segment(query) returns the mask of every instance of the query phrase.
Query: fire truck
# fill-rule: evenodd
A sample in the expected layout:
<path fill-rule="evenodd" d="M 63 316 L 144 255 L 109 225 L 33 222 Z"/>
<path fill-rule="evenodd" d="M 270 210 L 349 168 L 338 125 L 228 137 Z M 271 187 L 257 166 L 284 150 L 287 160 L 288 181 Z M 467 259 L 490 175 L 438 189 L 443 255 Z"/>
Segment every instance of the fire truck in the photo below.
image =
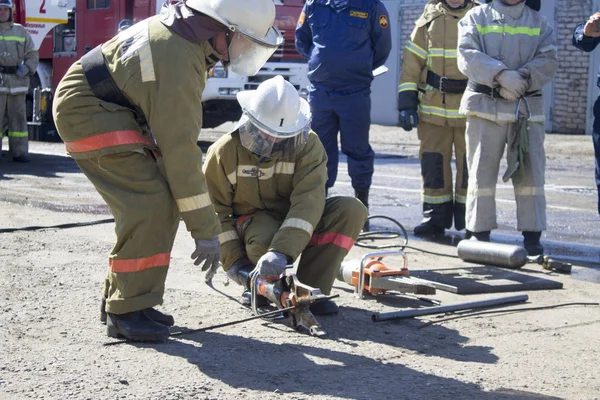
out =
<path fill-rule="evenodd" d="M 30 138 L 49 141 L 60 140 L 52 122 L 51 109 L 52 93 L 70 66 L 84 54 L 114 36 L 121 25 L 128 22 L 135 23 L 160 12 L 164 0 L 15 0 L 15 22 L 25 25 L 39 51 L 40 61 L 36 73 L 31 80 L 31 89 L 27 98 Z M 274 0 L 276 7 L 276 25 L 282 31 L 285 41 L 257 75 L 248 78 L 224 69 L 219 63 L 210 73 L 203 95 L 203 127 L 210 128 L 218 126 L 225 122 L 239 119 L 241 112 L 235 96 L 239 91 L 254 89 L 263 81 L 275 75 L 282 75 L 295 86 L 302 96 L 306 96 L 308 83 L 307 64 L 295 50 L 294 41 L 294 31 L 304 0 Z"/>

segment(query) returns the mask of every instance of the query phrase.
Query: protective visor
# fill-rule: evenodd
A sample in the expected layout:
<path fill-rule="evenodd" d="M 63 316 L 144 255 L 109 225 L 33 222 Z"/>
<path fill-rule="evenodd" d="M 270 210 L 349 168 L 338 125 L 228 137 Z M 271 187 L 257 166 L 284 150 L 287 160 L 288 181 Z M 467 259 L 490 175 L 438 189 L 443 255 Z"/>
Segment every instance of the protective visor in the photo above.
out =
<path fill-rule="evenodd" d="M 293 136 L 287 133 L 285 137 L 270 134 L 268 128 L 260 123 L 260 127 L 254 124 L 256 120 L 250 115 L 245 113 L 238 123 L 237 128 L 240 134 L 240 139 L 243 146 L 250 151 L 262 157 L 270 158 L 274 156 L 281 158 L 291 158 L 297 155 L 304 147 L 308 139 L 310 128 L 310 123 L 295 132 Z"/>
<path fill-rule="evenodd" d="M 256 74 L 284 41 L 282 34 L 275 26 L 272 26 L 265 37 L 261 39 L 233 28 L 231 40 L 228 48 L 229 58 L 229 68 L 234 72 L 243 75 L 251 76 Z"/>

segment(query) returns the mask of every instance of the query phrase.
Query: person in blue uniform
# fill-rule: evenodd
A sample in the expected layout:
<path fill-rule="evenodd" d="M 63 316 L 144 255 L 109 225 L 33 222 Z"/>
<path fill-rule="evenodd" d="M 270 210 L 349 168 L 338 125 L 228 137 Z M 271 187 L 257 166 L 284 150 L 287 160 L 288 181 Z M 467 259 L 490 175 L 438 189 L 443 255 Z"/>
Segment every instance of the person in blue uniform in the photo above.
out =
<path fill-rule="evenodd" d="M 586 52 L 590 52 L 594 50 L 600 42 L 600 11 L 591 16 L 586 23 L 581 24 L 576 27 L 573 34 L 573 45 L 578 48 Z M 600 216 L 600 96 L 596 101 L 594 107 L 594 120 L 592 137 L 594 146 L 595 156 L 595 179 L 598 191 L 598 212 Z M 600 70 L 598 76 L 597 84 L 600 88 Z"/>
<path fill-rule="evenodd" d="M 308 62 L 309 94 L 308 98 L 313 118 L 312 127 L 322 141 L 328 157 L 327 168 L 328 172 L 327 189 L 331 188 L 336 181 L 338 162 L 338 131 L 340 134 L 341 151 L 347 156 L 349 173 L 356 197 L 368 207 L 368 200 L 374 167 L 374 153 L 369 143 L 370 113 L 371 109 L 370 88 L 373 77 L 373 70 L 385 64 L 391 49 L 391 37 L 388 12 L 380 0 L 307 0 L 299 18 L 295 34 L 295 45 L 297 50 Z"/>

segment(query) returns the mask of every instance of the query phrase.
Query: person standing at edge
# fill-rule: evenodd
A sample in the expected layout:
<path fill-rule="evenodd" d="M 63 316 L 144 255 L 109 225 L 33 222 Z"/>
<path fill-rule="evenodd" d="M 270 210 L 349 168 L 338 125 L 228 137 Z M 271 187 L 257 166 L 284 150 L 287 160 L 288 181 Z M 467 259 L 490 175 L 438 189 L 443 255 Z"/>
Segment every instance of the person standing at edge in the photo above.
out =
<path fill-rule="evenodd" d="M 338 131 L 340 135 L 341 151 L 348 157 L 348 170 L 356 196 L 368 208 L 369 194 L 374 168 L 374 153 L 369 143 L 370 115 L 371 109 L 370 88 L 373 77 L 372 71 L 385 63 L 391 49 L 391 35 L 389 27 L 389 15 L 384 5 L 378 0 L 308 0 L 300 15 L 295 35 L 296 49 L 308 62 L 310 86 L 308 98 L 313 118 L 312 127 L 322 141 L 328 157 L 327 165 L 328 177 L 326 184 L 327 190 L 333 186 L 337 178 L 338 158 Z"/>
<path fill-rule="evenodd" d="M 238 74 L 254 75 L 284 40 L 274 25 L 275 7 L 272 0 L 186 0 L 165 5 L 160 14 L 139 22 L 90 52 L 73 64 L 57 88 L 53 111 L 59 133 L 68 151 L 105 200 L 115 218 L 117 242 L 112 251 L 104 291 L 106 306 L 102 308 L 101 318 L 106 318 L 108 336 L 144 341 L 163 341 L 169 336 L 168 325 L 174 325 L 173 317 L 152 307 L 162 304 L 171 251 L 181 215 L 195 242 L 194 264 L 204 263 L 201 270 L 210 270 L 219 263 L 219 242 L 220 224 L 210 199 L 202 168 L 202 153 L 196 143 L 202 124 L 202 96 L 208 69 L 220 60 Z"/>
<path fill-rule="evenodd" d="M 578 25 L 574 30 L 572 42 L 575 47 L 586 52 L 590 52 L 594 50 L 600 42 L 600 11 L 591 16 L 586 23 Z M 594 105 L 594 121 L 592 137 L 593 141 L 595 156 L 595 180 L 598 192 L 598 213 L 600 216 L 600 97 L 598 97 Z M 600 87 L 600 71 L 598 75 L 597 85 Z"/>
<path fill-rule="evenodd" d="M 0 0 L 0 42 L 3 42 L 3 50 L 0 56 L 0 123 L 3 127 L 0 131 L 0 157 L 1 155 L 5 115 L 8 121 L 8 134 L 9 148 L 13 162 L 29 162 L 28 151 L 28 131 L 26 111 L 26 98 L 30 85 L 30 76 L 35 74 L 39 60 L 39 55 L 29 34 L 24 26 L 13 22 L 13 4 L 11 0 Z"/>
<path fill-rule="evenodd" d="M 456 50 L 458 39 L 458 21 L 478 3 L 468 0 L 430 0 L 419 19 L 405 48 L 398 92 L 399 125 L 406 131 L 410 131 L 416 126 L 420 144 L 420 156 L 422 183 L 423 214 L 424 218 L 421 224 L 414 228 L 414 234 L 419 236 L 442 235 L 451 227 L 454 219 L 455 229 L 459 231 L 465 229 L 465 208 L 468 176 L 467 172 L 465 135 L 466 117 L 459 114 L 460 101 L 467 85 L 467 79 L 457 68 Z M 451 167 L 453 147 L 455 153 L 457 173 L 454 188 Z"/>

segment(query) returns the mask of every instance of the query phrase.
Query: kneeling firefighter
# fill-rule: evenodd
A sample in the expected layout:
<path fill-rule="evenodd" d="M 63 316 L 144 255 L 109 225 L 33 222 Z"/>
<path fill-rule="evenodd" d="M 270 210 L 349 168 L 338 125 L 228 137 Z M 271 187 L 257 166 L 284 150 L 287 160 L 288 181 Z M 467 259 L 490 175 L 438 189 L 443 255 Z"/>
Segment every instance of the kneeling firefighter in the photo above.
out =
<path fill-rule="evenodd" d="M 404 50 L 402 70 L 398 92 L 399 125 L 408 132 L 416 126 L 420 143 L 419 155 L 421 164 L 423 209 L 424 219 L 414 230 L 415 235 L 429 235 L 444 234 L 445 229 L 452 227 L 453 219 L 455 228 L 460 231 L 465 228 L 465 208 L 468 180 L 465 153 L 465 132 L 466 118 L 458 113 L 461 97 L 467 86 L 467 78 L 459 71 L 456 61 L 456 50 L 458 34 L 458 21 L 470 10 L 479 4 L 471 0 L 430 0 L 418 21 Z M 451 166 L 453 147 L 456 160 L 457 173 L 454 185 Z"/>
<path fill-rule="evenodd" d="M 172 316 L 152 308 L 161 304 L 175 236 L 181 216 L 196 244 L 192 257 L 197 265 L 204 261 L 203 270 L 218 266 L 220 224 L 211 203 L 201 166 L 203 154 L 196 143 L 202 124 L 202 95 L 208 69 L 220 60 L 235 72 L 247 75 L 254 75 L 283 41 L 281 34 L 274 26 L 275 8 L 272 0 L 188 0 L 175 2 L 163 7 L 161 14 L 142 21 L 124 30 L 112 39 L 88 53 L 71 67 L 57 88 L 53 111 L 59 133 L 69 153 L 105 200 L 114 216 L 117 241 L 111 253 L 104 291 L 106 305 L 102 309 L 102 317 L 107 319 L 107 334 L 112 337 L 122 336 L 132 340 L 153 341 L 166 339 L 169 335 L 168 325 L 174 324 Z"/>
<path fill-rule="evenodd" d="M 221 223 L 221 260 L 224 268 L 231 279 L 248 289 L 248 279 L 251 270 L 266 278 L 278 277 L 299 257 L 297 276 L 302 283 L 320 289 L 322 293 L 329 294 L 343 259 L 353 245 L 367 218 L 367 208 L 355 197 L 325 197 L 325 183 L 327 179 L 327 154 L 316 133 L 310 130 L 311 115 L 308 102 L 301 98 L 293 85 L 279 75 L 260 84 L 256 90 L 239 92 L 237 97 L 244 114 L 234 131 L 222 137 L 208 149 L 204 170 L 211 198 Z M 338 307 L 332 300 L 311 304 L 310 309 L 316 315 L 337 313 Z M 214 270 L 206 276 L 211 279 Z"/>

